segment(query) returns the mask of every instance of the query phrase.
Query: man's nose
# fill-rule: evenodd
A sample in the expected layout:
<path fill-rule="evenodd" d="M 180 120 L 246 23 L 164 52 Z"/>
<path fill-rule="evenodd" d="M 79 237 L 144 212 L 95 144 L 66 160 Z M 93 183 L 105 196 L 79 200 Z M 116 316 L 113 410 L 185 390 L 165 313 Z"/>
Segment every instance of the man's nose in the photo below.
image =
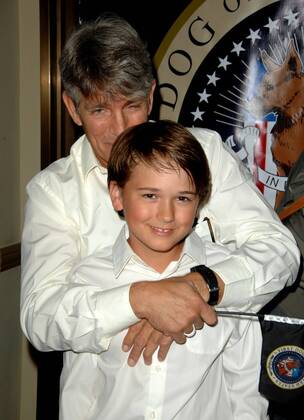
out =
<path fill-rule="evenodd" d="M 112 129 L 113 133 L 115 136 L 119 136 L 127 127 L 128 129 L 128 120 L 127 118 L 122 111 L 117 111 L 113 113 L 112 118 Z"/>

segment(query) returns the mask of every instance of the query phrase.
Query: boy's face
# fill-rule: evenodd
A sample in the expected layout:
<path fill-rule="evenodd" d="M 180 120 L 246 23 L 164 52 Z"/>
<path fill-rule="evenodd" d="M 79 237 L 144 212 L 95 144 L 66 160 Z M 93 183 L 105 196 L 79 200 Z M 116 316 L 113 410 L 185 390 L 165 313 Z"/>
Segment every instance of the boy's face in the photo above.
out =
<path fill-rule="evenodd" d="M 129 243 L 136 254 L 155 269 L 166 267 L 170 261 L 178 259 L 183 245 L 183 241 L 190 232 L 198 209 L 199 200 L 194 187 L 186 172 L 182 170 L 177 171 L 169 169 L 159 171 L 143 163 L 139 163 L 134 168 L 129 179 L 123 188 L 119 188 L 113 181 L 110 185 L 110 194 L 115 211 L 123 210 L 129 230 Z"/>
<path fill-rule="evenodd" d="M 122 132 L 127 128 L 141 123 L 147 121 L 150 112 L 151 112 L 153 101 L 153 94 L 155 85 L 153 84 L 150 93 L 147 98 L 136 98 L 120 97 L 109 99 L 102 95 L 102 91 L 96 98 L 89 99 L 80 95 L 79 105 L 76 107 L 72 99 L 64 91 L 63 99 L 70 115 L 76 124 L 82 126 L 97 158 L 102 165 L 106 168 L 112 147 L 118 136 Z"/>

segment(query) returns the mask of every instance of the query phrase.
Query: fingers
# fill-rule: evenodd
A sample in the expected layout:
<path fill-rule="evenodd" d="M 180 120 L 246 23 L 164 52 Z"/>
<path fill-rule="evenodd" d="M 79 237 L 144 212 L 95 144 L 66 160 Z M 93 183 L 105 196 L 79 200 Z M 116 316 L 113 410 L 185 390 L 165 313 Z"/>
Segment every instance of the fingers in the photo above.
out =
<path fill-rule="evenodd" d="M 196 330 L 194 324 L 192 326 L 192 330 L 189 332 L 184 332 L 184 334 L 187 338 L 191 338 L 195 336 L 196 334 Z"/>
<path fill-rule="evenodd" d="M 173 339 L 174 338 L 163 335 L 162 336 L 159 343 L 158 358 L 159 361 L 164 361 L 167 355 L 173 341 Z"/>
<path fill-rule="evenodd" d="M 202 329 L 204 325 L 204 321 L 200 318 L 199 318 L 192 324 L 194 325 L 196 330 L 200 330 Z"/>
<path fill-rule="evenodd" d="M 205 303 L 202 307 L 200 317 L 201 315 L 201 319 L 205 321 L 204 322 L 210 326 L 212 326 L 216 325 L 217 321 L 217 315 L 215 309 L 211 306 Z"/>
<path fill-rule="evenodd" d="M 130 350 L 134 343 L 134 341 L 136 337 L 145 326 L 147 324 L 148 324 L 146 320 L 141 320 L 141 321 L 134 325 L 129 328 L 127 333 L 123 341 L 122 345 L 122 349 L 124 352 L 128 352 Z"/>
<path fill-rule="evenodd" d="M 151 365 L 152 361 L 152 357 L 155 352 L 158 348 L 160 344 L 162 337 L 165 337 L 166 339 L 170 339 L 170 337 L 166 337 L 160 332 L 156 330 L 154 330 L 151 334 L 149 338 L 148 342 L 143 352 L 143 356 L 145 364 L 147 365 Z M 170 345 L 169 344 L 168 351 L 170 347 Z"/>
<path fill-rule="evenodd" d="M 158 346 L 158 339 L 161 334 L 150 325 L 146 320 L 142 320 L 136 328 L 132 327 L 129 329 L 128 333 L 123 342 L 123 351 L 130 351 L 127 361 L 128 365 L 132 367 L 136 365 L 141 355 L 143 354 L 146 365 L 147 364 L 151 364 L 152 360 L 152 356 Z M 145 350 L 145 355 L 143 353 Z"/>
<path fill-rule="evenodd" d="M 178 344 L 185 344 L 187 339 L 187 337 L 182 333 L 180 334 L 175 334 L 173 337 L 174 341 Z"/>
<path fill-rule="evenodd" d="M 187 328 L 184 332 L 184 335 L 188 336 L 192 336 L 190 335 L 195 334 L 196 329 L 194 324 L 191 325 L 191 326 Z"/>
<path fill-rule="evenodd" d="M 145 319 L 135 325 L 129 328 L 128 332 L 123 341 L 122 347 L 124 351 L 130 351 L 127 362 L 130 367 L 135 366 L 142 355 L 146 365 L 151 365 L 153 354 L 158 350 L 157 354 L 159 361 L 165 360 L 171 345 L 173 341 L 172 337 L 167 336 L 153 328 Z M 182 334 L 178 338 L 181 344 L 186 341 L 186 337 Z"/>

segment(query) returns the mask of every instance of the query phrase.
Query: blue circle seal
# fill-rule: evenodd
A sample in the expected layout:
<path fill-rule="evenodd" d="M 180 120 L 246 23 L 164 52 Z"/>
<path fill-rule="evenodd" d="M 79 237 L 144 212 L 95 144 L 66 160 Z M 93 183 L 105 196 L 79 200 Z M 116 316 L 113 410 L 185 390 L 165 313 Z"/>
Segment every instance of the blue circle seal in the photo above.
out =
<path fill-rule="evenodd" d="M 268 376 L 274 384 L 281 388 L 291 390 L 301 388 L 304 384 L 304 349 L 297 346 L 289 345 L 277 347 L 268 357 L 266 364 Z"/>

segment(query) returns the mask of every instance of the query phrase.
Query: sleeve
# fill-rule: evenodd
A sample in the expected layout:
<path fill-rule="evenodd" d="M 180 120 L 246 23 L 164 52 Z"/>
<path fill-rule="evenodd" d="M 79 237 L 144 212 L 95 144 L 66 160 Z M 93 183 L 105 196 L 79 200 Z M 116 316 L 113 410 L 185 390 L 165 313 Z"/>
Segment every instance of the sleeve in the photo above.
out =
<path fill-rule="evenodd" d="M 117 333 L 138 321 L 129 303 L 129 285 L 122 286 L 107 290 L 96 282 L 90 281 L 92 274 L 89 270 L 83 269 L 80 259 L 80 233 L 74 221 L 68 216 L 59 195 L 48 186 L 34 180 L 29 185 L 27 189 L 28 194 L 22 238 L 21 285 L 21 326 L 24 333 L 33 345 L 40 351 L 64 350 L 72 350 L 76 352 L 90 352 L 97 353 L 107 350 L 112 337 Z M 112 271 L 108 274 L 113 276 Z"/>
<path fill-rule="evenodd" d="M 276 214 L 253 183 L 251 175 L 247 169 L 234 153 L 224 145 L 219 135 L 211 131 L 202 132 L 198 129 L 195 134 L 201 142 L 207 155 L 211 170 L 212 178 L 212 196 L 208 203 L 202 210 L 200 218 L 208 217 L 213 227 L 216 240 L 230 249 L 231 253 L 221 261 L 210 267 L 223 279 L 225 286 L 224 296 L 218 307 L 231 307 L 241 310 L 247 310 L 258 311 L 267 303 L 284 287 L 293 283 L 297 277 L 300 261 L 300 253 L 292 234 L 281 222 Z"/>

